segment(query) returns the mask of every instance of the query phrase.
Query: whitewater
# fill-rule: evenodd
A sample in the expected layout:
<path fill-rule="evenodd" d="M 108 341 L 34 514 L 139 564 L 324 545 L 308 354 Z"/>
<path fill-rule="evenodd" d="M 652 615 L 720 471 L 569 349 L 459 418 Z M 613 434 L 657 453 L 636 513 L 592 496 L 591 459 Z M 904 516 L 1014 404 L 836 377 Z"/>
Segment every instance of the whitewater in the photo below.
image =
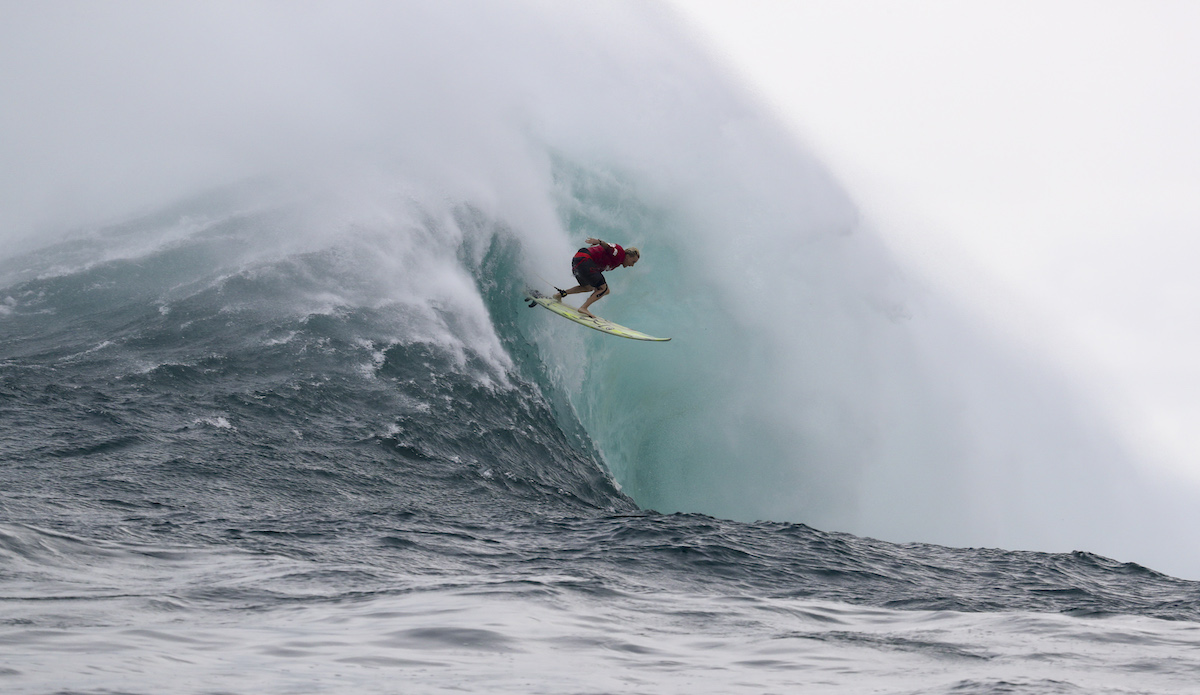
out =
<path fill-rule="evenodd" d="M 661 6 L 647 3 L 215 3 L 186 7 L 136 3 L 5 5 L 0 28 L 0 686 L 5 693 L 768 693 L 1192 693 L 1200 676 L 1200 596 L 1196 491 L 1145 473 L 1087 391 L 909 273 L 831 174 Z M 614 291 L 594 308 L 617 322 L 674 339 L 662 345 L 619 340 L 524 306 L 524 287 L 570 282 L 569 258 L 585 237 L 641 247 L 640 263 L 608 274 Z"/>

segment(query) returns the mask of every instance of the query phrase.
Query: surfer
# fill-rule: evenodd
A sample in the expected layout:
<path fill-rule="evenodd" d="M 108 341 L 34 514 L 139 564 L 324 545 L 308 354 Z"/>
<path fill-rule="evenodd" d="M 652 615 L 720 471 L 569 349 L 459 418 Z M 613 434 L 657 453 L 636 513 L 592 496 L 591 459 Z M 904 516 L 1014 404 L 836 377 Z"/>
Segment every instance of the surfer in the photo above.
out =
<path fill-rule="evenodd" d="M 572 273 L 580 285 L 564 290 L 556 288 L 555 300 L 560 301 L 567 295 L 591 291 L 591 295 L 578 310 L 581 314 L 594 317 L 588 310 L 589 306 L 610 292 L 602 272 L 635 265 L 640 258 L 640 250 L 635 247 L 624 248 L 619 245 L 611 244 L 596 238 L 587 238 L 586 243 L 593 246 L 580 248 L 572 260 Z"/>

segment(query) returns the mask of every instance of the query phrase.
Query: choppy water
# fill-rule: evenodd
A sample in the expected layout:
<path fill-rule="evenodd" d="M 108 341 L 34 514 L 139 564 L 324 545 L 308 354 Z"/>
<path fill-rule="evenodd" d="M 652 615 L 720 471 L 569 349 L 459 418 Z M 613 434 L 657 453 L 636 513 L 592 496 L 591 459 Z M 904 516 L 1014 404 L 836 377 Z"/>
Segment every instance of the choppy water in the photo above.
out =
<path fill-rule="evenodd" d="M 888 543 L 786 523 L 742 523 L 693 514 L 645 512 L 619 490 L 539 355 L 531 332 L 571 329 L 522 306 L 510 246 L 496 236 L 475 271 L 496 280 L 485 292 L 505 351 L 483 354 L 455 337 L 471 330 L 401 303 L 354 301 L 371 290 L 354 243 L 266 258 L 246 253 L 246 240 L 283 219 L 272 213 L 239 213 L 207 221 L 179 212 L 116 227 L 8 262 L 0 328 L 0 513 L 0 683 L 11 693 L 598 692 L 1186 693 L 1200 680 L 1200 585 L 1087 553 L 1055 554 Z M 422 340 L 430 321 L 440 321 L 439 341 Z"/>

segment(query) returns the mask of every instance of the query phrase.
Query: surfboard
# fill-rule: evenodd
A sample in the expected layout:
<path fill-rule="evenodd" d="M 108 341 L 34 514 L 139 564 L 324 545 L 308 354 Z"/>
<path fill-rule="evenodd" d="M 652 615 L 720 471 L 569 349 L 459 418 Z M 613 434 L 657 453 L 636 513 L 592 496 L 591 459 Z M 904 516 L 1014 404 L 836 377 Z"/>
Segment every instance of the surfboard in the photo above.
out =
<path fill-rule="evenodd" d="M 603 318 L 592 317 L 582 314 L 575 308 L 538 291 L 530 289 L 527 293 L 527 298 L 530 302 L 529 307 L 540 305 L 558 315 L 580 324 L 608 334 L 635 340 L 664 342 L 671 338 L 659 338 L 625 327 Z"/>

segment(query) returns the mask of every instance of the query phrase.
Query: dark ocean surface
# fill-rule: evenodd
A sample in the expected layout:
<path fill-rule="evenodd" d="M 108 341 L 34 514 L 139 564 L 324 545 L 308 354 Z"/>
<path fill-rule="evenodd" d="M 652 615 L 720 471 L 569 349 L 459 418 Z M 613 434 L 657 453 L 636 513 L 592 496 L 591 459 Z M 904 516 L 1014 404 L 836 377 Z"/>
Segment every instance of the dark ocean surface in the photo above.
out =
<path fill-rule="evenodd" d="M 467 241 L 456 257 L 476 279 L 504 352 L 474 349 L 452 310 L 372 301 L 369 246 L 341 243 L 315 249 L 261 253 L 263 230 L 287 229 L 288 215 L 264 210 L 211 215 L 176 209 L 90 233 L 5 262 L 0 307 L 0 689 L 7 693 L 389 693 L 452 692 L 1188 693 L 1200 682 L 1200 584 L 1084 552 L 1057 554 L 890 543 L 788 523 L 742 523 L 696 514 L 655 514 L 621 492 L 539 353 L 535 330 L 581 338 L 576 326 L 524 307 L 512 261 L 519 247 L 497 228 L 472 252 Z M 582 335 L 592 349 L 610 349 L 614 337 Z"/>

